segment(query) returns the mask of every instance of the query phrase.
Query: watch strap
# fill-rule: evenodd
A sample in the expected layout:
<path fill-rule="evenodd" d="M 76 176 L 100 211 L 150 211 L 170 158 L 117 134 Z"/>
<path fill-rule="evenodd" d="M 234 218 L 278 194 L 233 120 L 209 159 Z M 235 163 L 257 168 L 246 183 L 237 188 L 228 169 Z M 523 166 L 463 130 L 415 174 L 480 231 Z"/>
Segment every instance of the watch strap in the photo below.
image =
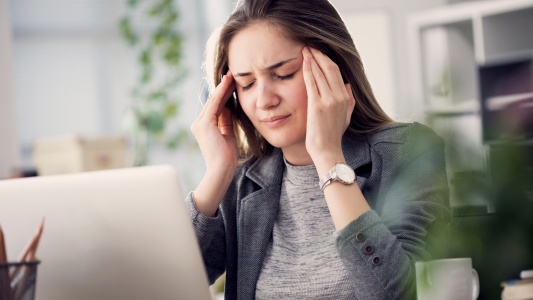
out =
<path fill-rule="evenodd" d="M 323 176 L 320 180 L 319 185 L 322 191 L 329 185 L 334 178 L 333 179 L 333 174 L 332 174 L 334 170 L 334 167 L 328 171 L 328 173 Z"/>

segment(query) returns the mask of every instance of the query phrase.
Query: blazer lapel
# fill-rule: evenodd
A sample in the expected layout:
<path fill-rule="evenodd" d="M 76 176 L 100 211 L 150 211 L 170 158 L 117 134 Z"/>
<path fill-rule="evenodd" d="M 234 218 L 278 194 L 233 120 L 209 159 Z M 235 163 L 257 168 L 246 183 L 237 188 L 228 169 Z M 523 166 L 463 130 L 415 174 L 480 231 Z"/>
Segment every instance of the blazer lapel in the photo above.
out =
<path fill-rule="evenodd" d="M 256 285 L 261 268 L 264 256 L 270 240 L 278 209 L 281 187 L 281 183 L 284 166 L 282 151 L 276 147 L 269 156 L 255 162 L 245 175 L 262 188 L 248 195 L 240 201 L 240 209 L 238 219 L 238 241 L 239 245 L 238 264 L 238 299 L 246 300 L 254 299 Z"/>
<path fill-rule="evenodd" d="M 343 137 L 342 142 L 342 148 L 344 156 L 348 165 L 352 167 L 357 173 L 358 168 L 371 163 L 370 146 L 367 139 L 366 135 L 358 135 L 347 131 Z M 356 181 L 360 188 L 362 189 L 367 179 L 361 176 L 357 176 Z"/>

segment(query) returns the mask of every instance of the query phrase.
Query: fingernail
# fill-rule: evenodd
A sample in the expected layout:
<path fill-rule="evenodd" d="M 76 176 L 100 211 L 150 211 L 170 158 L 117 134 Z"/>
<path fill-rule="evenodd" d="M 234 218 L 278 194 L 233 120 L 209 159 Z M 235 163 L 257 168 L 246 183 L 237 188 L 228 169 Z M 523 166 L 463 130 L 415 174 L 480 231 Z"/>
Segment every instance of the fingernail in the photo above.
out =
<path fill-rule="evenodd" d="M 223 75 L 221 82 L 223 82 L 225 80 L 226 76 L 227 75 Z"/>
<path fill-rule="evenodd" d="M 304 51 L 308 53 L 310 53 L 310 51 L 308 47 L 306 47 L 308 46 L 304 47 Z"/>

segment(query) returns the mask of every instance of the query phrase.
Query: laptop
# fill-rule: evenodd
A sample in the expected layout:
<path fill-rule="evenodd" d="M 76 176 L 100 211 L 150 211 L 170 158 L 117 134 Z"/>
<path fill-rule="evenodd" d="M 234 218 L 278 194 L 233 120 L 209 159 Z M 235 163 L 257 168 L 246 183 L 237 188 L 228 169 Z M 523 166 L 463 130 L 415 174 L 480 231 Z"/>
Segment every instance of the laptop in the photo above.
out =
<path fill-rule="evenodd" d="M 40 264 L 37 271 L 36 299 L 41 300 L 148 299 L 211 299 L 207 277 L 199 248 L 186 207 L 176 171 L 172 166 L 151 166 L 134 168 L 8 180 L 0 181 L 0 220 L 5 236 L 9 261 L 15 261 L 43 218 L 45 218 L 44 228 L 37 253 Z"/>

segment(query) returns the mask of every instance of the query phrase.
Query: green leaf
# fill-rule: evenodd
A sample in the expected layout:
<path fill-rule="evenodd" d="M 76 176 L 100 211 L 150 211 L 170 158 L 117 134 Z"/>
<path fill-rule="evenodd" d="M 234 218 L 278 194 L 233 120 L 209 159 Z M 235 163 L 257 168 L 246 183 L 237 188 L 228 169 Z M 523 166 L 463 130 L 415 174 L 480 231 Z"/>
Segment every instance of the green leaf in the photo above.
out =
<path fill-rule="evenodd" d="M 167 141 L 167 148 L 171 150 L 175 149 L 187 140 L 189 136 L 189 131 L 184 129 L 181 129 L 169 139 Z"/>
<path fill-rule="evenodd" d="M 152 53 L 152 51 L 151 47 L 147 47 L 149 48 L 146 48 L 142 51 L 140 56 L 139 58 L 139 62 L 144 66 L 150 65 L 152 61 L 151 57 Z"/>
<path fill-rule="evenodd" d="M 145 125 L 148 131 L 153 134 L 160 132 L 164 129 L 164 121 L 162 115 L 157 112 L 153 110 L 151 110 L 146 112 L 143 119 Z"/>
<path fill-rule="evenodd" d="M 158 90 L 160 91 L 155 91 L 150 93 L 147 97 L 147 99 L 152 100 L 166 100 L 168 97 L 167 92 L 163 90 Z"/>
<path fill-rule="evenodd" d="M 142 2 L 139 0 L 128 0 L 127 3 L 130 8 L 134 8 L 139 2 Z"/>
<path fill-rule="evenodd" d="M 168 9 L 168 8 L 172 8 L 174 3 L 173 4 L 173 0 L 163 0 L 161 4 L 164 7 Z"/>
<path fill-rule="evenodd" d="M 141 83 L 145 84 L 151 80 L 152 76 L 152 68 L 150 67 L 145 67 L 143 70 L 143 72 L 141 78 Z"/>
<path fill-rule="evenodd" d="M 168 9 L 168 5 L 167 1 L 163 1 L 156 3 L 148 9 L 147 14 L 148 16 L 153 17 L 157 16 L 165 12 L 166 9 Z"/>
<path fill-rule="evenodd" d="M 174 23 L 177 19 L 177 15 L 178 16 L 176 12 L 173 12 L 171 13 L 167 16 L 166 17 L 164 21 L 165 26 L 166 25 L 170 25 Z"/>
<path fill-rule="evenodd" d="M 174 150 L 177 149 L 178 143 L 174 140 L 169 140 L 171 141 L 167 141 L 166 147 L 170 150 Z"/>
<path fill-rule="evenodd" d="M 157 30 L 153 35 L 152 39 L 153 43 L 157 46 L 162 44 L 164 38 L 161 32 L 161 31 Z"/>
<path fill-rule="evenodd" d="M 137 35 L 135 33 L 132 28 L 131 23 L 129 16 L 125 16 L 120 20 L 119 24 L 120 32 L 122 36 L 130 45 L 134 45 L 137 43 L 138 39 Z"/>
<path fill-rule="evenodd" d="M 165 108 L 165 119 L 169 119 L 175 116 L 176 115 L 178 110 L 179 104 L 178 102 L 170 102 L 169 104 L 168 102 Z"/>

